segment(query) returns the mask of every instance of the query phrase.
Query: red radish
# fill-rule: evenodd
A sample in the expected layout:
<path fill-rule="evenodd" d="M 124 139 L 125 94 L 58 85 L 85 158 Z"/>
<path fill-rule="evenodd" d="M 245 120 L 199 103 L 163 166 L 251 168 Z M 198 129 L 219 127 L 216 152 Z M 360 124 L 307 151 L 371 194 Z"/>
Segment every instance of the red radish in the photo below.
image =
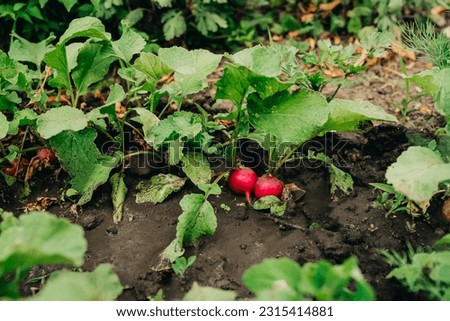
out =
<path fill-rule="evenodd" d="M 42 149 L 41 149 L 37 152 L 37 156 L 38 156 L 40 160 L 45 161 L 43 160 L 47 160 L 51 163 L 57 162 L 56 161 L 57 159 L 54 151 L 50 149 L 44 148 Z"/>
<path fill-rule="evenodd" d="M 10 176 L 15 176 L 18 170 L 17 159 L 15 159 L 15 160 L 11 162 L 11 167 L 7 167 L 3 168 L 4 173 Z"/>
<path fill-rule="evenodd" d="M 235 193 L 240 194 L 244 194 L 248 203 L 251 204 L 251 193 L 253 190 L 256 182 L 258 178 L 255 172 L 249 168 L 243 167 L 234 170 L 229 177 L 228 184 L 231 190 Z"/>
<path fill-rule="evenodd" d="M 261 197 L 273 195 L 273 196 L 280 197 L 282 193 L 284 187 L 283 183 L 274 176 L 268 174 L 260 177 L 257 181 L 254 188 L 254 192 L 257 199 L 261 198 Z"/>

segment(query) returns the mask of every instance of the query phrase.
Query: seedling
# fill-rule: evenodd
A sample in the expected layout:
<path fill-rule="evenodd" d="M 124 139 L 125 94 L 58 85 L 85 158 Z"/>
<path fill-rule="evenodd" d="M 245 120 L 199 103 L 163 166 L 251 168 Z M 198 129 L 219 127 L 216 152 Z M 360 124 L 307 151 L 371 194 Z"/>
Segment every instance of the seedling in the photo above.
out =
<path fill-rule="evenodd" d="M 175 274 L 179 276 L 183 276 L 190 266 L 192 266 L 196 259 L 196 256 L 191 256 L 187 259 L 184 257 L 180 257 L 176 258 L 171 267 Z"/>

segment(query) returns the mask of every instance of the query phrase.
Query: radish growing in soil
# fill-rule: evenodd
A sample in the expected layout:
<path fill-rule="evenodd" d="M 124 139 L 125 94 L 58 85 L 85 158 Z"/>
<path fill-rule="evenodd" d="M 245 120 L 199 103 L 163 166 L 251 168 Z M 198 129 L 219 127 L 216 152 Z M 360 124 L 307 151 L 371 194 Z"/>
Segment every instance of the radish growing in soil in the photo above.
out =
<path fill-rule="evenodd" d="M 51 163 L 52 163 L 56 162 L 57 158 L 54 151 L 50 149 L 44 148 L 42 149 L 40 149 L 37 153 L 38 158 L 43 161 L 47 160 Z"/>
<path fill-rule="evenodd" d="M 11 167 L 7 167 L 3 168 L 3 172 L 7 175 L 11 176 L 15 176 L 18 170 L 17 159 L 12 162 L 11 163 Z"/>
<path fill-rule="evenodd" d="M 284 187 L 283 183 L 274 176 L 269 174 L 268 174 L 261 176 L 257 181 L 254 188 L 254 192 L 257 199 L 259 199 L 265 196 L 275 196 L 279 198 L 281 195 Z"/>
<path fill-rule="evenodd" d="M 228 184 L 231 190 L 235 193 L 240 194 L 245 194 L 247 202 L 251 205 L 251 193 L 253 190 L 256 182 L 258 178 L 255 172 L 251 169 L 246 167 L 242 167 L 234 170 L 229 177 Z"/>

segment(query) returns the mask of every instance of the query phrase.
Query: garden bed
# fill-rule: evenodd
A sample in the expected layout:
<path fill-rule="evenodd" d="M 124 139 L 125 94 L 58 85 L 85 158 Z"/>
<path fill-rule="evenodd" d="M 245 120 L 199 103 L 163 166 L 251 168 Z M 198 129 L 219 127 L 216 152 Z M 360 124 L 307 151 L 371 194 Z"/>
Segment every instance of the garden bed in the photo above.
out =
<path fill-rule="evenodd" d="M 414 219 L 404 212 L 388 215 L 374 205 L 379 194 L 369 183 L 383 182 L 386 169 L 409 145 L 407 133 L 429 135 L 436 126 L 427 120 L 431 118 L 418 108 L 409 112 L 407 126 L 378 124 L 365 133 L 339 134 L 327 134 L 325 138 L 307 143 L 312 146 L 328 146 L 325 152 L 353 177 L 356 186 L 350 196 L 330 194 L 329 174 L 325 167 L 313 163 L 292 165 L 280 171 L 280 178 L 286 183 L 294 183 L 306 192 L 289 208 L 285 217 L 275 219 L 260 211 L 255 211 L 245 203 L 244 197 L 233 194 L 223 180 L 219 183 L 223 188 L 220 196 L 209 197 L 216 212 L 218 228 L 214 235 L 203 237 L 192 246 L 186 247 L 186 256 L 196 255 L 196 260 L 183 276 L 177 276 L 170 270 L 159 270 L 160 255 L 175 237 L 175 228 L 181 211 L 179 203 L 184 195 L 199 190 L 192 184 L 188 184 L 179 192 L 170 196 L 161 204 L 136 204 L 135 199 L 137 184 L 152 175 L 128 175 L 124 181 L 130 189 L 124 205 L 124 219 L 118 224 L 113 224 L 110 186 L 103 186 L 95 193 L 92 201 L 81 209 L 76 209 L 69 203 L 49 207 L 50 211 L 83 226 L 89 244 L 83 269 L 92 270 L 101 263 L 111 263 L 125 289 L 119 300 L 144 300 L 162 289 L 166 300 L 177 300 L 182 298 L 195 281 L 201 285 L 236 291 L 241 299 L 252 295 L 242 284 L 242 276 L 245 270 L 267 258 L 289 257 L 302 264 L 323 259 L 339 264 L 352 255 L 356 256 L 365 278 L 374 288 L 378 300 L 415 300 L 425 298 L 420 294 L 409 294 L 396 280 L 385 278 L 392 269 L 381 256 L 380 250 L 406 251 L 409 243 L 415 248 L 428 246 L 449 231 L 449 225 L 439 217 L 442 201 L 434 200 L 428 211 L 429 216 Z M 394 71 L 397 65 L 390 63 L 389 69 L 381 64 L 371 69 L 362 80 L 356 78 L 353 86 L 341 89 L 339 98 L 365 98 L 395 113 L 394 103 L 398 102 L 404 89 L 402 79 Z M 22 204 L 15 200 L 4 207 L 15 212 L 25 203 L 34 201 L 37 196 L 58 197 L 65 187 L 63 173 L 58 180 L 50 169 L 35 174 L 32 193 Z M 33 269 L 31 277 L 45 275 L 49 270 L 43 266 Z M 422 69 L 424 64 L 416 61 L 411 67 Z M 414 221 L 414 231 L 407 228 Z M 420 107 L 431 101 L 423 100 Z M 439 123 L 439 116 L 435 115 L 435 122 Z M 197 100 L 206 100 L 199 95 Z"/>

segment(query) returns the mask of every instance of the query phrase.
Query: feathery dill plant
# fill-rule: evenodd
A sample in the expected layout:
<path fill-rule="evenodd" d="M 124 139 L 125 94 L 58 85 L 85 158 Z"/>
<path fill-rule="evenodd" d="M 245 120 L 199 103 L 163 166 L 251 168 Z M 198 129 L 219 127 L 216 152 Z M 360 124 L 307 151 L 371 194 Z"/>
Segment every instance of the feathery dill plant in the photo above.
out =
<path fill-rule="evenodd" d="M 433 24 L 429 20 L 425 22 L 415 22 L 403 25 L 403 41 L 408 48 L 414 51 L 424 54 L 425 58 L 435 66 L 439 67 L 441 69 L 450 67 L 450 38 L 441 32 L 437 33 Z"/>

